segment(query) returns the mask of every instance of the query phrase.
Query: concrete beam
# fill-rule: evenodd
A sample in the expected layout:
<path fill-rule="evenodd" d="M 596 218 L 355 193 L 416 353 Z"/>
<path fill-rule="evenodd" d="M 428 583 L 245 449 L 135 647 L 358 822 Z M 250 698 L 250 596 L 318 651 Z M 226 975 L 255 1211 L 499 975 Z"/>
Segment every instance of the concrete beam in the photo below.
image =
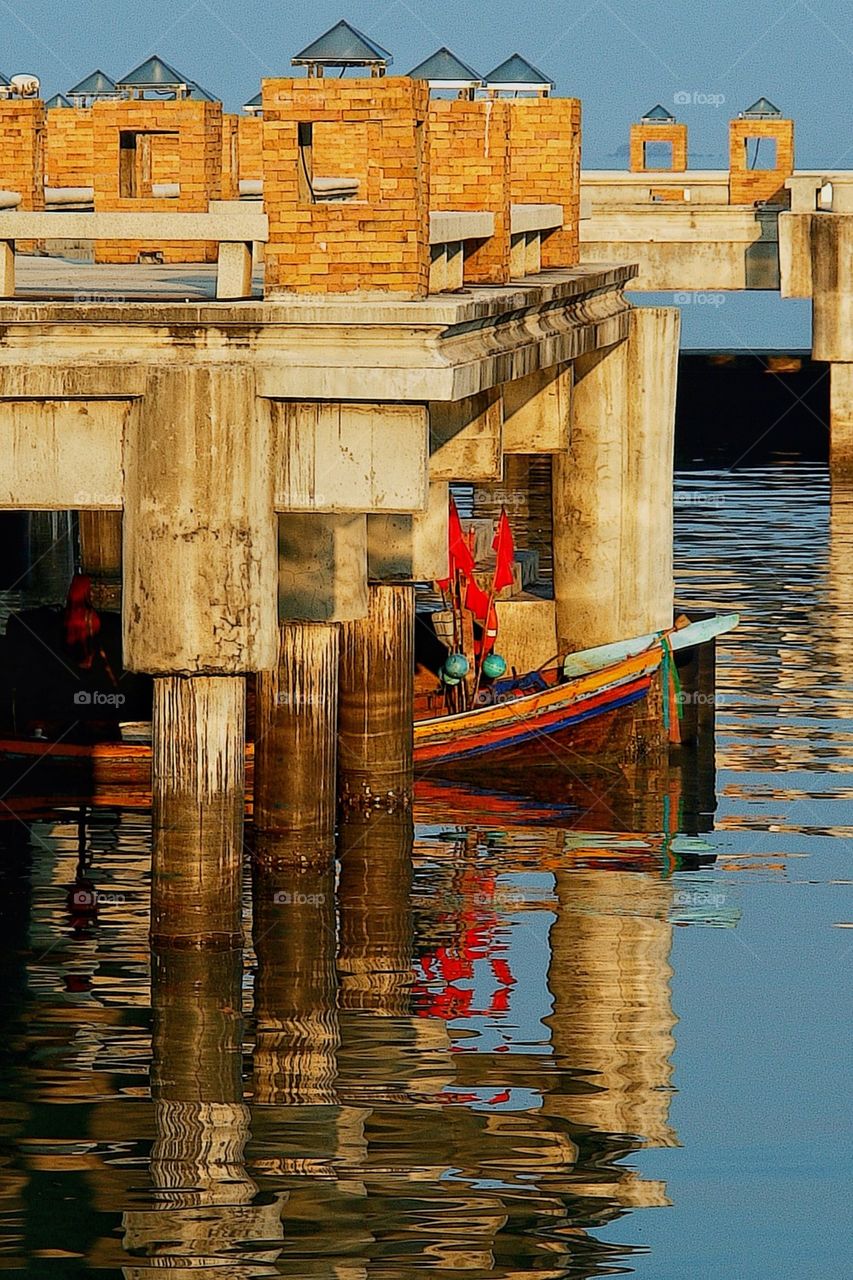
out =
<path fill-rule="evenodd" d="M 439 211 L 430 213 L 429 218 L 430 223 L 429 238 L 430 246 L 472 239 L 485 239 L 494 235 L 495 219 L 493 212 L 479 211 Z"/>
<path fill-rule="evenodd" d="M 277 511 L 347 512 L 416 512 L 426 509 L 428 474 L 428 419 L 426 406 L 403 404 L 271 402 L 275 457 L 275 505 Z"/>
<path fill-rule="evenodd" d="M 515 234 L 531 232 L 542 232 L 562 228 L 564 219 L 564 210 L 562 204 L 511 204 L 511 233 Z"/>
<path fill-rule="evenodd" d="M 424 513 L 413 515 L 393 515 L 367 514 L 368 576 L 370 582 L 431 582 L 448 576 L 448 533 L 449 485 L 444 481 L 430 483 L 428 507 Z"/>
<path fill-rule="evenodd" d="M 279 613 L 280 621 L 327 622 L 347 622 L 367 617 L 368 609 L 367 570 L 367 533 L 366 516 L 362 514 L 304 514 L 288 513 L 279 517 L 278 549 Z"/>
<path fill-rule="evenodd" d="M 128 400 L 35 400 L 0 402 L 0 508 L 8 510 L 54 510 L 121 509 L 124 500 L 123 441 L 132 406 Z"/>
<path fill-rule="evenodd" d="M 200 213 L 180 212 L 156 213 L 96 212 L 98 213 L 17 211 L 0 213 L 0 241 L 30 239 L 193 241 L 245 242 L 268 241 L 268 219 L 265 214 L 256 212 L 225 213 L 213 212 Z"/>
<path fill-rule="evenodd" d="M 499 390 L 492 389 L 451 403 L 435 402 L 429 406 L 430 451 L 429 474 L 432 481 L 500 479 L 502 472 L 502 407 Z"/>
<path fill-rule="evenodd" d="M 568 449 L 570 441 L 573 365 L 568 364 L 539 371 L 505 384 L 503 390 L 504 419 L 503 430 L 503 451 L 507 454 L 551 454 L 563 452 Z"/>

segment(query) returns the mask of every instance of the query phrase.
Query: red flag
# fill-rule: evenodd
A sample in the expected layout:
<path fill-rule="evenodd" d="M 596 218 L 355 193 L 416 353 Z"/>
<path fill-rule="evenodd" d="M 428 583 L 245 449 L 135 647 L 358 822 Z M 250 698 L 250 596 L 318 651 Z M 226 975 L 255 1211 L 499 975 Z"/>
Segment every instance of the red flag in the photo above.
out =
<path fill-rule="evenodd" d="M 449 505 L 448 528 L 449 577 L 443 580 L 438 580 L 438 585 L 442 590 L 446 590 L 458 571 L 467 577 L 472 573 L 474 566 L 474 559 L 465 537 L 455 502 L 451 495 Z"/>
<path fill-rule="evenodd" d="M 475 653 L 481 658 L 492 651 L 497 638 L 498 628 L 497 615 L 492 596 L 480 588 L 473 578 L 467 582 L 465 601 L 465 607 L 470 610 L 482 630 L 481 640 L 474 642 Z"/>
<path fill-rule="evenodd" d="M 492 590 L 496 592 L 513 583 L 514 579 L 513 571 L 515 551 L 511 528 L 504 508 L 502 507 L 492 547 L 496 554 L 496 563 Z"/>

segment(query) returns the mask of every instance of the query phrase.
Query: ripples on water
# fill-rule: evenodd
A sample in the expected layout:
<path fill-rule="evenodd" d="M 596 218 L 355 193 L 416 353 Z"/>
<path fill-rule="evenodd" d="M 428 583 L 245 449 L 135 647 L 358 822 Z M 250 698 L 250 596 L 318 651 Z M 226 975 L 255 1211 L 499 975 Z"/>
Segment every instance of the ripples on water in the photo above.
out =
<path fill-rule="evenodd" d="M 0 899 L 3 957 L 0 1200 L 0 1269 L 40 1276 L 183 1277 L 200 1268 L 221 1277 L 523 1276 L 582 1277 L 631 1272 L 653 1277 L 843 1275 L 837 1224 L 844 1115 L 836 1100 L 845 1066 L 840 968 L 849 951 L 849 857 L 853 587 L 853 493 L 831 495 L 823 468 L 783 464 L 736 473 L 693 471 L 679 476 L 677 562 L 681 603 L 741 610 L 744 622 L 718 653 L 718 810 L 707 856 L 684 867 L 676 832 L 581 833 L 551 808 L 431 794 L 421 807 L 411 862 L 407 831 L 391 822 L 345 834 L 338 910 L 333 883 L 306 872 L 272 884 L 247 885 L 244 957 L 149 956 L 146 936 L 150 826 L 145 812 L 65 810 L 3 821 Z M 101 894 L 97 918 L 75 910 L 68 889 L 85 879 Z"/>

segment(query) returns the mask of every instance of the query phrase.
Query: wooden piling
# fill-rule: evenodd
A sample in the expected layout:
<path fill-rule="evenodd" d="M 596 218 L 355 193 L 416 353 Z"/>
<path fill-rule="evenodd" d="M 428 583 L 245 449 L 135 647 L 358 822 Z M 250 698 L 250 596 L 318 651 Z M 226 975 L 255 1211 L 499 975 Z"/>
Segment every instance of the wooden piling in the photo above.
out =
<path fill-rule="evenodd" d="M 122 512 L 114 510 L 81 510 L 78 514 L 78 532 L 81 570 L 92 579 L 92 602 L 97 609 L 119 610 L 121 605 L 122 541 Z"/>
<path fill-rule="evenodd" d="M 369 812 L 374 810 L 409 811 L 412 803 L 413 759 L 414 590 L 412 585 L 372 584 L 369 588 L 369 612 L 366 618 L 342 624 L 341 644 L 338 758 L 339 800 L 343 811 Z"/>
<path fill-rule="evenodd" d="M 245 780 L 245 682 L 241 676 L 187 677 L 167 676 L 154 679 L 152 787 L 154 843 L 152 875 L 151 935 L 153 945 L 168 944 L 199 948 L 233 947 L 240 941 L 242 838 Z"/>
<path fill-rule="evenodd" d="M 335 825 L 339 643 L 339 628 L 335 625 L 289 622 L 282 624 L 277 669 L 258 674 L 255 746 L 254 822 L 257 833 L 285 838 L 257 841 L 256 858 L 264 860 L 284 856 L 296 862 L 329 864 L 333 858 Z"/>

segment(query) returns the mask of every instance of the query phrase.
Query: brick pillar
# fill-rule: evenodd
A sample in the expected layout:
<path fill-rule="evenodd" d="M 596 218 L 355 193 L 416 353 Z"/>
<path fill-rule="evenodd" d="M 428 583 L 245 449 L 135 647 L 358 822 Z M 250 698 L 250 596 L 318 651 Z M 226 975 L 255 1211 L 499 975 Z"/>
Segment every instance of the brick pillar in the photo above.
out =
<path fill-rule="evenodd" d="M 222 157 L 221 200 L 235 200 L 239 198 L 239 130 L 240 118 L 235 114 L 225 113 L 222 117 Z"/>
<path fill-rule="evenodd" d="M 543 239 L 541 251 L 542 270 L 578 265 L 579 255 L 581 120 L 580 100 L 567 98 L 514 99 L 508 103 L 510 109 L 511 199 L 513 203 L 563 204 L 564 225 Z"/>
<path fill-rule="evenodd" d="M 44 171 L 45 110 L 43 101 L 28 99 L 0 100 L 0 188 L 19 192 L 22 198 L 20 208 L 24 210 L 44 210 L 43 175 Z"/>
<path fill-rule="evenodd" d="M 788 203 L 789 195 L 783 184 L 794 172 L 794 121 L 773 118 L 768 120 L 737 119 L 730 122 L 729 203 L 751 205 L 760 201 Z M 757 142 L 764 139 L 773 139 L 776 143 L 775 165 L 771 168 L 751 168 Z M 760 147 L 757 161 L 762 162 Z"/>
<path fill-rule="evenodd" d="M 429 266 L 428 205 L 429 168 L 426 123 L 429 99 L 427 85 L 404 77 L 345 80 L 315 79 L 266 80 L 263 84 L 264 202 L 270 225 L 270 238 L 266 248 L 266 291 L 317 294 L 379 291 L 420 299 L 427 294 Z M 356 177 L 360 185 L 354 199 L 323 200 L 317 178 Z M 350 174 L 333 173 L 342 150 L 360 158 Z M 326 150 L 330 134 L 339 138 L 334 151 Z"/>
<path fill-rule="evenodd" d="M 500 100 L 480 101 L 433 99 L 429 106 L 430 154 L 430 211 L 468 210 L 493 212 L 495 220 L 495 234 L 487 240 L 471 242 L 465 248 L 464 283 L 503 284 L 510 280 L 510 194 L 509 103 Z"/>
<path fill-rule="evenodd" d="M 239 118 L 238 129 L 239 151 L 239 180 L 254 181 L 263 179 L 263 119 L 259 116 L 244 116 Z"/>
<path fill-rule="evenodd" d="M 206 212 L 210 199 L 219 199 L 222 185 L 222 104 L 188 100 L 160 101 L 136 99 L 96 102 L 92 108 L 94 151 L 98 161 L 95 176 L 95 208 L 97 212 Z M 135 263 L 142 252 L 162 252 L 164 262 L 216 261 L 219 246 L 212 242 L 180 242 L 98 241 L 94 255 L 98 262 Z M 177 199 L 153 197 L 152 186 L 161 182 L 178 182 L 181 191 Z M 135 147 L 127 146 L 135 138 Z"/>
<path fill-rule="evenodd" d="M 629 170 L 633 173 L 658 172 L 680 172 L 687 169 L 687 141 L 688 137 L 686 124 L 673 122 L 659 124 L 643 123 L 632 125 L 630 131 L 630 149 Z M 670 143 L 672 147 L 672 163 L 664 169 L 649 167 L 646 162 L 645 147 L 647 143 Z"/>
<path fill-rule="evenodd" d="M 45 159 L 45 186 L 58 188 L 81 187 L 94 187 L 94 147 L 92 113 L 90 109 L 67 108 L 54 108 L 47 112 Z"/>

